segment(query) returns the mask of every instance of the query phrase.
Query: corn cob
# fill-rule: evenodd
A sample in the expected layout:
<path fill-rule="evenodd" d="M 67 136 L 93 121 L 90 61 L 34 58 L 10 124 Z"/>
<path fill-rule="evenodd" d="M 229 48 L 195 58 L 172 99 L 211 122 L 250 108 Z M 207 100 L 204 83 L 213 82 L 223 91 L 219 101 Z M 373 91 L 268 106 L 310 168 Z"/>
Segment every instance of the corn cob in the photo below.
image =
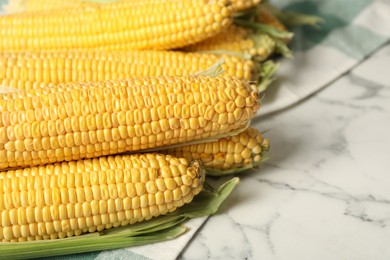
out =
<path fill-rule="evenodd" d="M 275 47 L 275 42 L 269 35 L 262 33 L 252 34 L 251 30 L 235 25 L 231 25 L 228 29 L 221 33 L 215 36 L 198 43 L 184 47 L 182 50 L 187 51 L 194 52 L 198 52 L 223 53 L 223 51 L 231 52 L 235 52 L 241 54 L 247 54 L 251 55 L 258 60 L 262 61 L 267 59 L 274 51 Z"/>
<path fill-rule="evenodd" d="M 198 161 L 189 162 L 185 159 L 162 154 L 144 154 L 142 155 L 130 155 L 102 157 L 94 159 L 59 163 L 51 165 L 7 171 L 0 174 L 0 208 L 1 214 L 0 231 L 0 239 L 4 242 L 12 242 L 61 238 L 132 224 L 174 211 L 185 204 L 191 202 L 194 196 L 201 191 L 204 179 L 204 170 Z"/>
<path fill-rule="evenodd" d="M 211 1 L 203 0 L 160 1 L 151 0 L 140 2 L 134 1 L 116 2 L 100 5 L 89 3 L 80 8 L 15 14 L 0 17 L 0 51 L 14 51 L 51 50 L 81 48 L 93 48 L 101 46 L 119 45 L 125 43 L 129 44 L 129 48 L 133 50 L 150 49 L 169 49 L 182 47 L 205 39 L 213 36 L 227 28 L 232 21 L 232 8 L 229 2 L 224 0 Z"/>
<path fill-rule="evenodd" d="M 188 160 L 200 160 L 205 167 L 207 175 L 218 176 L 237 173 L 254 167 L 263 162 L 265 158 L 265 154 L 269 149 L 269 141 L 263 137 L 261 133 L 256 129 L 251 127 L 237 135 L 221 139 L 217 141 L 206 143 L 189 145 L 170 149 L 163 151 L 163 153 L 185 158 Z"/>
<path fill-rule="evenodd" d="M 186 77 L 166 77 L 131 78 L 124 80 L 106 81 L 91 83 L 69 83 L 51 87 L 36 88 L 26 91 L 21 90 L 0 95 L 0 168 L 35 166 L 42 164 L 96 157 L 130 151 L 144 150 L 193 141 L 198 141 L 227 134 L 234 130 L 244 129 L 259 107 L 259 93 L 256 87 L 240 80 L 228 77 L 208 77 L 204 76 Z"/>
<path fill-rule="evenodd" d="M 72 82 L 100 81 L 105 80 L 122 79 L 130 76 L 155 76 L 168 75 L 187 76 L 206 69 L 217 62 L 221 57 L 211 54 L 190 53 L 161 51 L 138 51 L 116 52 L 92 51 L 61 51 L 54 52 L 0 53 L 0 82 L 2 86 L 25 89 L 35 88 L 37 86 L 45 86 L 53 84 Z M 257 68 L 252 61 L 233 56 L 223 55 L 224 61 L 221 67 L 225 72 L 225 75 L 232 76 L 248 81 L 257 80 Z"/>

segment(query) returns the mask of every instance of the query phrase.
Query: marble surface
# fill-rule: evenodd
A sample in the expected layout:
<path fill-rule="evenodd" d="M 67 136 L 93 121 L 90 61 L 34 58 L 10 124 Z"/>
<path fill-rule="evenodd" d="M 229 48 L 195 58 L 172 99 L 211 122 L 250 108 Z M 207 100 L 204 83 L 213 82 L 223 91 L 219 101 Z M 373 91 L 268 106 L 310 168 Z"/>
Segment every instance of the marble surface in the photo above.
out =
<path fill-rule="evenodd" d="M 267 130 L 266 135 L 271 141 L 271 159 L 258 170 L 242 175 L 240 184 L 218 214 L 209 219 L 182 253 L 179 259 L 362 259 L 390 259 L 390 59 L 390 43 L 323 90 L 289 109 L 254 121 L 253 125 L 262 130 Z"/>

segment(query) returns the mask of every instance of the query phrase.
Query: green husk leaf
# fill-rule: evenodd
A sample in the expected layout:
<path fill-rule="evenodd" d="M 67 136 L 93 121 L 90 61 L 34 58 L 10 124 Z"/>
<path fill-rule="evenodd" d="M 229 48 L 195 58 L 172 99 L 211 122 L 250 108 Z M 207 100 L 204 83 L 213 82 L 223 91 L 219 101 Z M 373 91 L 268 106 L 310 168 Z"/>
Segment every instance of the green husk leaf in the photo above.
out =
<path fill-rule="evenodd" d="M 294 57 L 293 53 L 286 44 L 286 43 L 281 40 L 277 39 L 275 39 L 275 52 L 280 54 L 284 57 L 288 58 L 292 58 Z"/>
<path fill-rule="evenodd" d="M 205 189 L 199 194 L 197 196 L 198 201 L 194 201 L 187 205 L 188 207 L 183 207 L 178 210 L 182 210 L 182 214 L 188 218 L 192 218 L 206 216 L 216 214 L 220 206 L 226 199 L 231 193 L 238 184 L 240 180 L 238 177 L 234 177 L 220 186 L 216 190 L 212 189 Z"/>
<path fill-rule="evenodd" d="M 260 67 L 259 72 L 260 70 L 259 77 L 259 83 L 258 88 L 260 93 L 264 93 L 267 89 L 275 79 L 275 74 L 279 67 L 279 65 L 273 61 L 271 60 L 266 60 L 268 61 L 261 63 L 263 64 L 259 64 Z"/>
<path fill-rule="evenodd" d="M 112 229 L 110 230 L 61 239 L 39 241 L 8 243 L 0 243 L 1 258 L 6 259 L 16 259 L 39 258 L 53 256 L 63 255 L 121 248 L 154 243 L 167 240 L 173 239 L 185 233 L 189 229 L 183 225 L 183 222 L 189 219 L 197 217 L 208 216 L 216 213 L 223 202 L 233 190 L 239 182 L 239 178 L 233 178 L 223 184 L 216 190 L 211 190 L 205 189 L 199 194 L 194 199 L 191 203 L 179 208 L 176 212 L 140 223 Z"/>
<path fill-rule="evenodd" d="M 306 25 L 314 27 L 318 27 L 326 21 L 321 17 L 302 13 L 283 10 L 280 9 L 273 5 L 268 2 L 270 1 L 263 1 L 261 4 L 269 11 L 273 14 L 285 25 L 289 27 L 301 26 Z"/>
<path fill-rule="evenodd" d="M 249 28 L 258 32 L 259 32 L 265 33 L 275 38 L 280 39 L 287 40 L 291 40 L 293 36 L 293 32 L 283 31 L 278 29 L 272 26 L 256 22 L 246 20 L 246 19 L 237 18 L 233 21 L 237 24 L 244 27 Z"/>
<path fill-rule="evenodd" d="M 171 228 L 138 236 L 121 237 L 103 236 L 96 235 L 94 236 L 85 236 L 83 235 L 76 238 L 54 240 L 8 243 L 0 243 L 1 257 L 4 259 L 29 259 L 72 254 L 90 252 L 95 251 L 116 249 L 126 247 L 148 244 L 173 239 L 183 234 L 188 230 L 186 228 L 180 225 Z"/>
<path fill-rule="evenodd" d="M 282 22 L 282 23 L 289 27 L 303 26 L 304 25 L 311 26 L 315 28 L 319 28 L 321 24 L 323 24 L 325 21 L 322 17 L 294 12 L 288 11 L 283 11 L 277 16 Z"/>
<path fill-rule="evenodd" d="M 208 68 L 202 71 L 197 72 L 192 75 L 195 76 L 205 76 L 216 77 L 224 73 L 224 69 L 223 71 L 222 66 L 225 61 L 223 58 L 221 58 L 214 64 Z"/>
<path fill-rule="evenodd" d="M 226 55 L 238 57 L 244 59 L 250 60 L 252 57 L 252 55 L 245 53 L 234 51 L 219 49 L 221 50 L 213 50 L 197 51 L 197 53 L 211 54 L 220 55 Z"/>

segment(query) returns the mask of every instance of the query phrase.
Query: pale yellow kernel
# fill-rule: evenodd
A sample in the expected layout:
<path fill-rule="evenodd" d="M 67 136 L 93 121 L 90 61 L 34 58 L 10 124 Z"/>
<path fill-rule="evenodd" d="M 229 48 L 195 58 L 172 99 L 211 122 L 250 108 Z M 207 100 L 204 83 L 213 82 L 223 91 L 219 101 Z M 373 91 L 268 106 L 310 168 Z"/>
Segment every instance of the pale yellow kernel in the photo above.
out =
<path fill-rule="evenodd" d="M 159 209 L 157 205 L 153 205 L 149 207 L 150 215 L 156 217 L 160 215 Z"/>
<path fill-rule="evenodd" d="M 187 171 L 188 161 L 185 165 L 184 163 L 178 166 L 179 172 L 180 170 L 181 175 L 185 175 Z"/>
<path fill-rule="evenodd" d="M 243 133 L 244 134 L 241 134 L 239 138 L 240 138 L 240 141 L 242 145 L 247 146 L 248 142 L 249 142 L 249 138 L 247 134 Z"/>
<path fill-rule="evenodd" d="M 121 198 L 117 198 L 114 200 L 115 204 L 115 208 L 116 212 L 124 210 L 123 209 L 123 200 Z"/>
<path fill-rule="evenodd" d="M 146 220 L 150 219 L 152 216 L 150 212 L 149 207 L 146 207 L 141 209 L 142 215 L 145 219 Z"/>
<path fill-rule="evenodd" d="M 51 235 L 55 233 L 53 222 L 46 222 L 45 224 L 46 234 Z"/>
<path fill-rule="evenodd" d="M 167 178 L 166 177 L 165 182 L 167 189 L 172 190 L 174 190 L 175 189 L 177 185 L 174 179 L 172 178 Z"/>
<path fill-rule="evenodd" d="M 225 166 L 226 164 L 228 168 L 229 167 L 234 164 L 234 154 L 227 154 L 225 158 Z"/>
<path fill-rule="evenodd" d="M 172 173 L 170 167 L 166 165 L 165 165 L 163 166 L 162 166 L 160 170 L 161 174 L 162 177 L 164 178 L 168 178 L 172 177 Z"/>
<path fill-rule="evenodd" d="M 173 198 L 173 194 L 172 190 L 167 190 L 165 191 L 164 192 L 164 199 L 165 203 L 169 203 L 171 202 Z"/>
<path fill-rule="evenodd" d="M 166 214 L 168 211 L 167 204 L 165 203 L 161 204 L 159 204 L 158 207 L 159 211 L 161 215 Z"/>
<path fill-rule="evenodd" d="M 22 225 L 20 228 L 21 236 L 24 238 L 28 238 L 30 236 L 29 225 Z M 0 231 L 1 229 L 0 233 L 0 237 L 3 237 L 1 228 L 2 229 L 1 227 Z"/>
<path fill-rule="evenodd" d="M 175 201 L 180 199 L 182 195 L 182 190 L 178 187 L 174 189 L 173 192 L 173 200 L 175 200 Z"/>
<path fill-rule="evenodd" d="M 86 227 L 86 219 L 84 218 L 78 218 L 77 221 L 78 227 L 81 229 L 86 229 L 87 225 Z"/>
<path fill-rule="evenodd" d="M 173 203 L 175 207 L 180 207 L 184 205 L 186 203 L 182 200 L 184 199 L 178 199 L 180 200 L 175 200 Z"/>
<path fill-rule="evenodd" d="M 109 196 L 111 199 L 115 199 L 118 198 L 118 192 L 116 184 L 108 184 L 108 188 Z"/>
<path fill-rule="evenodd" d="M 143 208 L 147 206 L 148 206 L 148 194 L 143 194 L 145 195 L 140 196 L 140 207 Z"/>
<path fill-rule="evenodd" d="M 239 154 L 244 150 L 244 145 L 242 143 L 238 142 L 235 143 L 235 148 L 234 153 Z"/>
<path fill-rule="evenodd" d="M 237 164 L 241 164 L 241 163 L 243 159 L 241 155 L 242 154 L 234 154 L 234 163 Z"/>
<path fill-rule="evenodd" d="M 124 212 L 122 211 L 121 211 L 117 213 L 118 222 L 122 222 L 119 224 L 123 226 L 128 224 L 128 221 L 126 221 L 126 216 Z"/>
<path fill-rule="evenodd" d="M 4 227 L 3 230 L 3 236 L 6 241 L 9 241 L 14 238 L 12 230 L 12 227 L 8 226 L 6 227 Z"/>
<path fill-rule="evenodd" d="M 148 181 L 146 184 L 146 189 L 147 193 L 152 194 L 156 193 L 158 190 L 157 186 L 155 181 Z"/>
<path fill-rule="evenodd" d="M 131 202 L 132 206 L 132 209 L 138 209 L 140 206 L 140 197 L 137 196 L 137 197 L 132 198 L 132 204 Z"/>
<path fill-rule="evenodd" d="M 138 208 L 133 211 L 134 215 L 134 218 L 138 220 L 136 221 L 140 221 L 144 219 L 143 218 L 141 208 Z"/>
<path fill-rule="evenodd" d="M 102 225 L 106 225 L 110 223 L 109 214 L 107 213 L 105 213 L 101 215 L 101 221 Z"/>
<path fill-rule="evenodd" d="M 251 156 L 251 151 L 247 148 L 246 148 L 242 151 L 241 155 L 243 158 L 244 159 L 249 159 Z"/>
<path fill-rule="evenodd" d="M 137 195 L 136 188 L 134 183 L 127 183 L 126 186 L 126 192 L 128 197 L 132 198 L 136 196 Z"/>
<path fill-rule="evenodd" d="M 114 199 L 109 199 L 107 202 L 107 212 L 110 214 L 116 212 L 116 208 L 115 201 Z"/>
<path fill-rule="evenodd" d="M 252 153 L 255 154 L 261 154 L 262 150 L 261 146 L 257 144 L 252 150 Z"/>
<path fill-rule="evenodd" d="M 141 195 L 145 194 L 146 190 L 145 188 L 145 184 L 141 182 L 139 182 L 135 184 L 136 192 L 138 196 L 143 196 Z"/>
<path fill-rule="evenodd" d="M 260 154 L 259 154 L 255 156 L 254 155 L 253 160 L 255 162 L 261 162 L 262 158 Z"/>

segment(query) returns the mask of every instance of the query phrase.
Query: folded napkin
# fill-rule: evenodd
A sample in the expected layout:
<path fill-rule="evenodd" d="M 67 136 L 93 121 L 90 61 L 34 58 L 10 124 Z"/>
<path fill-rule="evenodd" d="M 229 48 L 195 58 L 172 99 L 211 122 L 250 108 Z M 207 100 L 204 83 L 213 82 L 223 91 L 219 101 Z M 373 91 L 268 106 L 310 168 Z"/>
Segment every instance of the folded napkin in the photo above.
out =
<path fill-rule="evenodd" d="M 329 0 L 325 1 L 319 0 L 271 0 L 271 3 L 288 10 L 302 12 L 323 17 L 326 21 L 318 28 L 302 27 L 295 30 L 295 36 L 291 46 L 295 57 L 289 60 L 284 59 L 280 61 L 281 66 L 277 74 L 277 79 L 267 92 L 263 100 L 263 106 L 258 116 L 260 117 L 286 108 L 308 97 L 328 84 L 350 69 L 390 39 L 390 1 L 386 0 Z M 207 218 L 191 219 L 186 224 L 190 231 L 174 240 L 148 245 L 123 249 L 57 257 L 52 257 L 51 259 L 144 259 L 176 259 L 187 244 Z M 8 1 L 0 0 L 1 6 Z"/>

